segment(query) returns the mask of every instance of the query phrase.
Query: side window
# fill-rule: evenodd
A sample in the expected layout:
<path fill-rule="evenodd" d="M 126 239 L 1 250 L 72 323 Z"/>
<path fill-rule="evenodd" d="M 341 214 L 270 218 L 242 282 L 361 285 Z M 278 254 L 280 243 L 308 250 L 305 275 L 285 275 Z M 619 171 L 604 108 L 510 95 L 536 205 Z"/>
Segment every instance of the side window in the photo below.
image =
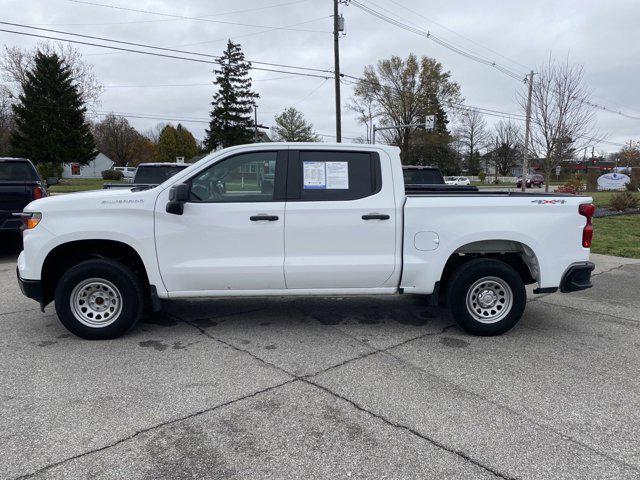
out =
<path fill-rule="evenodd" d="M 300 200 L 312 201 L 351 200 L 362 198 L 375 194 L 380 190 L 380 163 L 377 155 L 365 152 L 315 151 L 300 151 L 296 167 L 299 173 L 296 188 Z"/>
<path fill-rule="evenodd" d="M 221 161 L 202 172 L 191 180 L 190 201 L 195 202 L 217 203 L 226 202 L 266 202 L 274 200 L 274 192 L 278 152 L 273 150 L 266 152 L 253 152 L 234 156 Z"/>

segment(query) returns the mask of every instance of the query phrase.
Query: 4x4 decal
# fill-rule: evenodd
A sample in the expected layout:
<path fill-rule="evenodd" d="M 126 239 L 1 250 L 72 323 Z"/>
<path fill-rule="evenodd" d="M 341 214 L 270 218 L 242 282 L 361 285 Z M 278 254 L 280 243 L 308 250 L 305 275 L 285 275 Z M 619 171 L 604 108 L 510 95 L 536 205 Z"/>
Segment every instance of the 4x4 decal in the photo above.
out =
<path fill-rule="evenodd" d="M 536 203 L 540 205 L 544 205 L 549 204 L 553 205 L 560 204 L 565 204 L 567 200 L 557 200 L 553 199 L 555 200 L 532 200 L 531 203 Z"/>

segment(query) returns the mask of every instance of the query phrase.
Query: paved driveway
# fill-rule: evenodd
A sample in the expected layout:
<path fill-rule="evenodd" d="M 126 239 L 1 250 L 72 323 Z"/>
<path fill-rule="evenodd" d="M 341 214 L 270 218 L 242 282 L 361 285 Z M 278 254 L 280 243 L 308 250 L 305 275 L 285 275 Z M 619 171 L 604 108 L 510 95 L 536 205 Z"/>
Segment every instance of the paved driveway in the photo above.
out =
<path fill-rule="evenodd" d="M 124 338 L 102 342 L 83 341 L 66 333 L 50 308 L 42 314 L 34 303 L 20 296 L 14 279 L 14 259 L 8 254 L 0 261 L 0 478 L 9 478 L 377 478 L 568 478 L 640 478 L 640 264 L 594 255 L 599 266 L 594 289 L 569 296 L 549 295 L 531 299 L 522 323 L 502 337 L 477 338 L 463 334 L 443 311 L 427 306 L 421 298 L 241 299 L 172 303 L 163 314 L 147 320 Z"/>

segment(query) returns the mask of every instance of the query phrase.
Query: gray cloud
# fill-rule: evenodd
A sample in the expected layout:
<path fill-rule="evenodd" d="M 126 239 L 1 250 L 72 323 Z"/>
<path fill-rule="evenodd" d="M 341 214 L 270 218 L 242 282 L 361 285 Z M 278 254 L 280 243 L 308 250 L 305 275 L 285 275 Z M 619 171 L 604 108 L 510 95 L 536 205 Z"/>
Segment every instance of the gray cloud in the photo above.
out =
<path fill-rule="evenodd" d="M 521 74 L 545 61 L 550 54 L 584 64 L 587 82 L 598 102 L 640 116 L 640 95 L 637 88 L 640 69 L 636 61 L 640 48 L 637 37 L 638 2 L 621 0 L 603 2 L 594 0 L 540 1 L 488 1 L 426 2 L 418 0 L 361 0 L 373 8 L 395 13 L 450 42 L 494 60 Z M 188 16 L 214 15 L 209 19 L 259 25 L 282 26 L 315 20 L 295 28 L 317 30 L 325 33 L 277 30 L 199 21 L 172 19 L 146 14 L 73 3 L 63 0 L 0 0 L 4 20 L 28 24 L 66 24 L 48 27 L 80 33 L 219 55 L 229 37 L 241 43 L 248 59 L 332 69 L 333 65 L 331 0 L 308 0 L 278 7 L 220 16 L 230 11 L 256 9 L 288 1 L 284 0 L 209 1 L 201 0 L 172 1 L 154 0 L 127 3 L 120 0 L 96 0 L 101 3 Z M 103 96 L 101 110 L 207 120 L 213 86 L 155 87 L 125 88 L 121 85 L 180 84 L 210 83 L 213 77 L 210 65 L 150 57 L 129 53 L 114 53 L 94 47 L 80 46 L 81 50 L 104 84 L 109 86 Z M 364 66 L 395 54 L 406 56 L 409 52 L 435 57 L 451 72 L 468 104 L 520 113 L 516 95 L 523 85 L 491 68 L 474 62 L 444 48 L 428 39 L 394 27 L 351 6 L 341 8 L 346 20 L 346 34 L 341 40 L 342 71 L 354 75 L 360 75 Z M 273 123 L 273 115 L 292 105 L 302 110 L 319 132 L 334 134 L 333 81 L 307 77 L 285 78 L 285 74 L 254 71 L 254 87 L 260 93 L 259 122 L 269 125 Z M 609 134 L 608 140 L 621 143 L 638 136 L 639 121 L 601 112 L 597 116 L 600 129 Z M 363 130 L 348 110 L 343 109 L 343 136 L 362 136 Z M 0 41 L 7 45 L 33 46 L 36 40 L 0 32 Z M 143 131 L 158 121 L 132 118 L 131 123 Z M 205 123 L 184 122 L 201 139 L 204 134 Z M 352 87 L 343 85 L 343 100 L 350 98 Z M 427 20 L 401 8 L 397 3 L 421 13 Z M 601 150 L 614 150 L 616 146 L 600 145 Z M 486 47 L 510 59 L 491 52 Z"/>

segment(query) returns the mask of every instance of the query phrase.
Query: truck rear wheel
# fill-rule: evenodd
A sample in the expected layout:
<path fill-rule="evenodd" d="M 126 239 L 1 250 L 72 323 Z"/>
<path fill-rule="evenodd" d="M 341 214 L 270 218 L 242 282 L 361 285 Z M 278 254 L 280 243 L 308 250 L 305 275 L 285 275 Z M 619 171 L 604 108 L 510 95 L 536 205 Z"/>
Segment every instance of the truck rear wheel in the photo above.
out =
<path fill-rule="evenodd" d="M 448 300 L 451 311 L 459 326 L 469 333 L 481 336 L 499 335 L 511 329 L 521 319 L 526 303 L 526 292 L 523 280 L 517 272 L 509 265 L 501 261 L 490 259 L 474 259 L 460 266 L 454 273 L 450 280 Z"/>
<path fill-rule="evenodd" d="M 143 305 L 142 288 L 138 279 L 129 268 L 113 260 L 101 259 L 85 261 L 75 266 L 65 273 L 56 287 L 55 296 L 55 306 L 59 319 L 68 330 L 81 338 L 95 340 L 115 338 L 123 334 L 136 324 L 141 317 Z"/>

